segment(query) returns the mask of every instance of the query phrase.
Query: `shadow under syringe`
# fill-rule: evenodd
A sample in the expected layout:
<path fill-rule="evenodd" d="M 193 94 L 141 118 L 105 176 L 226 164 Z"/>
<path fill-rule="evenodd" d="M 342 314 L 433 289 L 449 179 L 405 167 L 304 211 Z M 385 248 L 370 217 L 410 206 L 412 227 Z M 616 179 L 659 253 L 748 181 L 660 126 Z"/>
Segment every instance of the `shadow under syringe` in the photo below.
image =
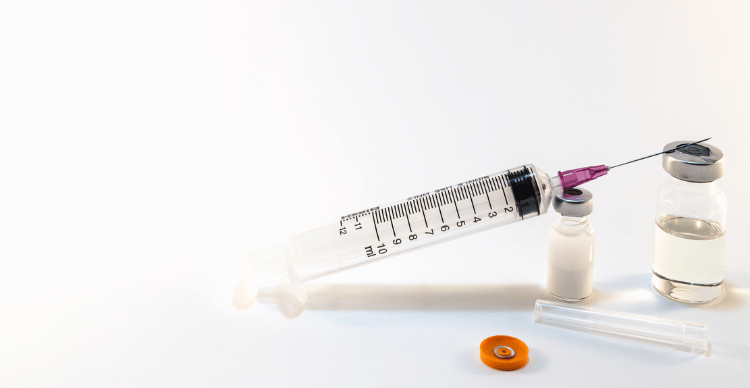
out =
<path fill-rule="evenodd" d="M 548 294 L 542 286 L 534 284 L 508 285 L 405 285 L 319 284 L 309 283 L 308 288 L 308 298 L 305 304 L 301 304 L 283 284 L 275 287 L 260 288 L 256 303 L 276 304 L 284 315 L 291 318 L 297 316 L 304 310 L 364 310 L 368 311 L 389 310 L 442 311 L 532 310 L 536 300 L 547 298 Z M 237 290 L 244 291 L 241 282 Z"/>

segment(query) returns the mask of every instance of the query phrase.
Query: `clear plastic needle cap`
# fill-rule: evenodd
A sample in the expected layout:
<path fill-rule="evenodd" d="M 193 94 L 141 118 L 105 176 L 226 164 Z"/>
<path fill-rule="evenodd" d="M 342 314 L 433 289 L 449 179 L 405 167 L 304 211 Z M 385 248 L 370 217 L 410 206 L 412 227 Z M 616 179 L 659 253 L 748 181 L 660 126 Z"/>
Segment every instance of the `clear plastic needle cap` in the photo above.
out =
<path fill-rule="evenodd" d="M 535 322 L 599 335 L 617 338 L 699 354 L 708 354 L 709 346 L 707 339 L 708 325 L 633 314 L 616 312 L 587 307 L 572 307 L 562 303 L 541 300 L 537 300 L 535 306 Z"/>

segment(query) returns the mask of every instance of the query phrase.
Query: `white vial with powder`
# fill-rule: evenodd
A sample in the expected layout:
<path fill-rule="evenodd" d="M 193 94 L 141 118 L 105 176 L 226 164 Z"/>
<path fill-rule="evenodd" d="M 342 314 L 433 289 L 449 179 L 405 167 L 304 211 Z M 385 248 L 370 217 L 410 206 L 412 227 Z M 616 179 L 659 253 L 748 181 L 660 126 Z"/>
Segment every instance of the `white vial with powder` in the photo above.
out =
<path fill-rule="evenodd" d="M 724 167 L 723 153 L 717 147 L 704 143 L 685 147 L 663 155 L 663 167 L 672 176 L 662 186 L 657 195 L 652 283 L 657 292 L 670 299 L 687 303 L 704 303 L 715 299 L 722 294 L 726 240 L 727 201 L 722 191 L 716 187 L 715 181 L 723 175 Z M 667 144 L 663 149 L 667 150 L 689 142 L 685 141 Z"/>
<path fill-rule="evenodd" d="M 548 240 L 548 260 L 547 289 L 552 295 L 561 300 L 574 302 L 584 299 L 591 295 L 593 291 L 593 264 L 595 231 L 592 225 L 588 222 L 587 217 L 593 210 L 593 195 L 588 191 L 581 188 L 571 188 L 566 190 L 558 189 L 555 193 L 553 207 L 561 215 L 552 221 L 549 229 Z"/>

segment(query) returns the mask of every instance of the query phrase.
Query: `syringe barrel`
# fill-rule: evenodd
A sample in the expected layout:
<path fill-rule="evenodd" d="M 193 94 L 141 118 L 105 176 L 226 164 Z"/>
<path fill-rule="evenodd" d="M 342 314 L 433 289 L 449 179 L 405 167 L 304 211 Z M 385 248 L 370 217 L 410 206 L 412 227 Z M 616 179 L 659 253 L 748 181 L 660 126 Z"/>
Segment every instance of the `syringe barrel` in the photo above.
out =
<path fill-rule="evenodd" d="M 278 273 L 280 256 L 283 251 L 292 287 L 299 300 L 306 300 L 304 282 L 355 266 L 399 254 L 425 246 L 445 241 L 546 213 L 555 187 L 560 185 L 557 175 L 551 178 L 531 164 L 482 177 L 413 196 L 404 200 L 346 215 L 334 221 L 306 230 L 294 233 L 287 238 L 284 249 L 276 248 L 276 264 L 269 263 L 268 251 L 255 258 L 250 254 L 249 262 L 243 266 L 246 288 L 251 284 L 256 284 L 257 277 L 272 273 L 267 269 L 272 268 Z"/>

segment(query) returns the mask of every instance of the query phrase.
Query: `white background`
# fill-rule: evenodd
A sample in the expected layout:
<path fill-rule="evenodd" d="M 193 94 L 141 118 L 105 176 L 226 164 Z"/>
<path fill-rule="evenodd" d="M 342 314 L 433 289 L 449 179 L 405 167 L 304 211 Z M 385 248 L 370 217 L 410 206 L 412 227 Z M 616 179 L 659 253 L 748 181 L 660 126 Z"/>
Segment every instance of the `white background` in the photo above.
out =
<path fill-rule="evenodd" d="M 380 1 L 376 2 L 134 1 L 121 3 L 71 1 L 65 2 L 5 2 L 0 7 L 0 381 L 1 387 L 264 386 L 605 386 L 742 385 L 750 376 L 750 270 L 747 264 L 748 209 L 745 201 L 750 95 L 750 7 L 742 2 Z M 545 297 L 546 242 L 549 214 L 331 276 L 312 284 L 307 309 L 294 311 L 274 289 L 264 289 L 257 304 L 245 309 L 237 256 L 242 243 L 252 252 L 280 244 L 285 220 L 299 227 L 530 162 L 549 173 L 594 164 L 615 164 L 658 151 L 669 141 L 708 138 L 726 154 L 726 175 L 719 182 L 729 199 L 725 300 L 715 305 L 692 307 L 666 301 L 650 287 L 654 200 L 658 186 L 667 176 L 658 157 L 630 165 L 586 186 L 597 198 L 591 220 L 597 230 L 595 293 L 584 305 L 708 324 L 713 353 L 706 357 L 533 324 L 533 301 Z M 516 372 L 498 372 L 481 364 L 477 349 L 483 338 L 500 334 L 518 337 L 531 347 L 531 364 Z"/>

